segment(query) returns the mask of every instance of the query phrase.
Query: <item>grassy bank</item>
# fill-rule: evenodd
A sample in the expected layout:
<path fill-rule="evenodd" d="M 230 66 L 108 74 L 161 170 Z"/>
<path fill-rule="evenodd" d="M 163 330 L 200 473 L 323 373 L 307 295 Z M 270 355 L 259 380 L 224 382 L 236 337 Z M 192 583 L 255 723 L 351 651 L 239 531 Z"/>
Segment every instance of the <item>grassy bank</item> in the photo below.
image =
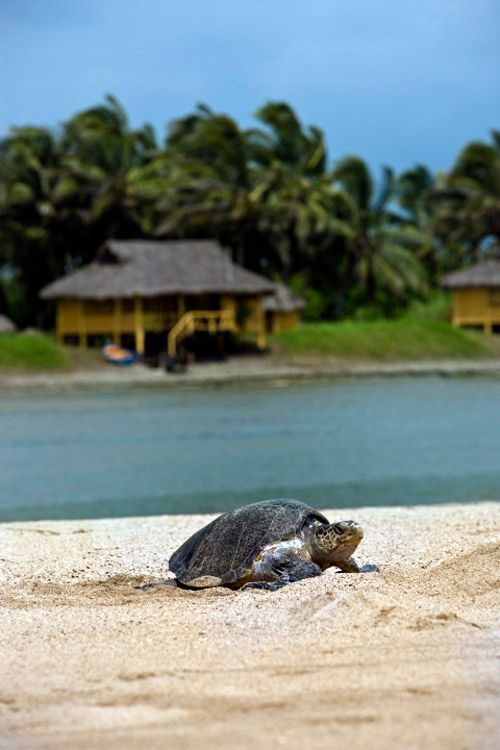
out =
<path fill-rule="evenodd" d="M 0 369 L 55 370 L 66 369 L 69 365 L 67 357 L 62 347 L 45 335 L 35 332 L 31 333 L 0 333 Z"/>
<path fill-rule="evenodd" d="M 283 354 L 294 355 L 321 355 L 347 359 L 387 361 L 392 360 L 444 359 L 451 358 L 486 357 L 500 354 L 498 342 L 477 332 L 455 328 L 446 322 L 412 315 L 395 320 L 357 321 L 344 321 L 336 323 L 308 323 L 296 329 L 273 335 L 271 341 L 272 347 Z"/>

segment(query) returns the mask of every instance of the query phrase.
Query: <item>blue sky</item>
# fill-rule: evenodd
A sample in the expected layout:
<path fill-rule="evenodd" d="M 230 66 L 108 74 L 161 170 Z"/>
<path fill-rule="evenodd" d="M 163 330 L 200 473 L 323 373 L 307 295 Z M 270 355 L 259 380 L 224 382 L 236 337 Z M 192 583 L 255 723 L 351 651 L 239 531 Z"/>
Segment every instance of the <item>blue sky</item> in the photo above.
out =
<path fill-rule="evenodd" d="M 491 128 L 500 126 L 500 0 L 1 0 L 0 9 L 0 134 L 5 134 L 9 126 L 31 123 L 55 126 L 76 111 L 99 102 L 107 91 L 117 95 L 127 110 L 133 125 L 151 121 L 162 138 L 168 121 L 191 111 L 197 102 L 204 101 L 217 111 L 226 111 L 244 125 L 252 124 L 252 113 L 267 100 L 285 100 L 293 104 L 304 123 L 320 125 L 326 133 L 332 161 L 350 152 L 362 155 L 376 168 L 385 163 L 400 169 L 421 161 L 434 169 L 447 168 L 466 140 L 487 138 Z"/>

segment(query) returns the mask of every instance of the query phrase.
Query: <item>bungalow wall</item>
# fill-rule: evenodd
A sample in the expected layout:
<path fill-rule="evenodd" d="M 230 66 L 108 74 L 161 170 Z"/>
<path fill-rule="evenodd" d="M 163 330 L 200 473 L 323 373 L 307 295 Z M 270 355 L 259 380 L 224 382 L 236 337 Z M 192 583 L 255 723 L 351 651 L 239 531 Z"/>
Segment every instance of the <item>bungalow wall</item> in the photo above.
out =
<path fill-rule="evenodd" d="M 63 299 L 57 302 L 56 328 L 57 338 L 61 343 L 72 341 L 76 338 L 81 345 L 86 345 L 90 336 L 100 336 L 110 338 L 119 342 L 121 335 L 136 335 L 136 324 L 135 303 L 134 299 L 110 300 L 98 300 Z"/>
<path fill-rule="evenodd" d="M 268 333 L 278 333 L 295 328 L 301 324 L 302 320 L 302 316 L 300 310 L 294 311 L 268 311 L 266 314 L 266 329 Z"/>
<path fill-rule="evenodd" d="M 265 347 L 265 322 L 262 304 L 262 297 L 236 297 L 232 295 L 172 295 L 159 297 L 108 299 L 103 300 L 63 299 L 57 301 L 56 328 L 57 339 L 62 343 L 78 343 L 83 346 L 89 345 L 93 337 L 110 339 L 119 344 L 133 337 L 136 351 L 144 354 L 146 333 L 167 333 L 187 311 L 229 311 L 234 317 L 237 333 L 248 334 L 255 338 L 258 346 Z"/>
<path fill-rule="evenodd" d="M 453 297 L 452 310 L 452 323 L 457 326 L 477 325 L 482 326 L 485 332 L 491 333 L 493 325 L 500 325 L 500 287 L 498 288 L 477 288 L 455 289 L 452 293 Z"/>

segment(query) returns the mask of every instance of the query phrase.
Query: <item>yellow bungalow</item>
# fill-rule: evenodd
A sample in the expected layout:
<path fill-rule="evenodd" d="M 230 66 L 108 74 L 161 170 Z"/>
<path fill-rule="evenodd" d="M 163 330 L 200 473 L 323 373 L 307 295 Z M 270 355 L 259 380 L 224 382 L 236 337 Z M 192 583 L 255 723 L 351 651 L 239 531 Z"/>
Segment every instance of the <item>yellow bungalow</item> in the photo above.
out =
<path fill-rule="evenodd" d="M 441 282 L 442 286 L 452 291 L 452 324 L 458 326 L 481 326 L 486 333 L 491 333 L 494 326 L 500 326 L 500 259 L 489 259 L 481 262 L 469 268 L 448 274 Z"/>
<path fill-rule="evenodd" d="M 269 333 L 277 333 L 294 328 L 301 324 L 303 313 L 305 306 L 305 300 L 292 292 L 292 290 L 283 283 L 276 283 L 274 286 L 274 293 L 266 297 L 263 304 L 266 318 L 266 331 Z"/>
<path fill-rule="evenodd" d="M 56 302 L 56 336 L 61 343 L 87 346 L 109 340 L 134 349 L 141 355 L 157 354 L 162 351 L 175 358 L 182 340 L 201 331 L 216 335 L 246 335 L 252 337 L 259 348 L 265 348 L 266 338 L 265 297 L 274 293 L 275 285 L 267 279 L 232 262 L 228 255 L 217 242 L 210 240 L 151 241 L 139 240 L 109 240 L 101 248 L 94 262 L 49 284 L 41 292 L 41 297 Z"/>

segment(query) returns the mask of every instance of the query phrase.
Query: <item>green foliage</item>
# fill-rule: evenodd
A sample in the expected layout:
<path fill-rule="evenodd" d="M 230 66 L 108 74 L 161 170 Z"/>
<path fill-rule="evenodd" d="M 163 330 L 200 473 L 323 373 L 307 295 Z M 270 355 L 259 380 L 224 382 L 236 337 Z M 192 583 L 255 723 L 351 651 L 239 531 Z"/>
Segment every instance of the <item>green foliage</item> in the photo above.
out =
<path fill-rule="evenodd" d="M 3 274 L 0 271 L 0 313 L 7 314 L 8 317 L 14 320 L 18 320 L 22 318 L 23 314 L 24 304 L 23 291 L 18 277 L 7 269 Z"/>
<path fill-rule="evenodd" d="M 379 180 L 360 157 L 349 155 L 330 165 L 324 135 L 318 127 L 305 125 L 287 102 L 267 102 L 256 113 L 256 127 L 243 130 L 234 119 L 203 104 L 170 124 L 164 145 L 158 146 L 151 125 L 133 129 L 121 104 L 111 95 L 103 103 L 77 113 L 56 130 L 33 126 L 13 128 L 0 142 L 0 279 L 7 278 L 2 306 L 19 325 L 52 325 L 51 309 L 37 297 L 41 286 L 91 260 L 106 238 L 191 238 L 214 237 L 231 250 L 235 261 L 277 280 L 300 279 L 300 293 L 306 300 L 306 320 L 358 319 L 371 321 L 382 315 L 393 318 L 426 298 L 445 272 L 489 254 L 500 253 L 500 134 L 494 131 L 492 143 L 470 143 L 462 150 L 449 174 L 436 177 L 422 164 L 396 175 L 386 166 Z"/>
<path fill-rule="evenodd" d="M 492 132 L 492 144 L 477 142 L 470 143 L 461 151 L 451 172 L 442 179 L 436 190 L 436 204 L 431 226 L 435 234 L 447 247 L 448 252 L 444 254 L 444 260 L 449 269 L 476 261 L 485 256 L 494 256 L 500 254 L 500 138 L 498 130 Z"/>
<path fill-rule="evenodd" d="M 37 333 L 0 333 L 0 368 L 33 369 L 49 370 L 64 369 L 69 365 L 64 349 L 47 336 Z"/>
<path fill-rule="evenodd" d="M 321 292 L 312 288 L 310 288 L 305 291 L 304 297 L 306 304 L 304 311 L 304 319 L 309 322 L 322 320 L 327 309 L 327 301 Z"/>
<path fill-rule="evenodd" d="M 455 328 L 444 322 L 430 319 L 422 319 L 412 316 L 407 316 L 397 320 L 354 321 L 348 320 L 337 323 L 327 323 L 305 324 L 299 328 L 273 335 L 270 341 L 281 350 L 291 354 L 316 356 L 320 355 L 346 359 L 367 360 L 410 360 L 488 356 L 489 352 L 487 339 L 481 335 Z"/>
<path fill-rule="evenodd" d="M 329 301 L 327 296 L 317 289 L 307 286 L 305 277 L 301 274 L 295 274 L 289 281 L 289 285 L 293 292 L 304 299 L 306 304 L 303 315 L 305 321 L 310 322 L 317 322 L 323 320 L 328 313 Z"/>
<path fill-rule="evenodd" d="M 415 301 L 410 304 L 407 313 L 407 317 L 422 320 L 432 320 L 449 322 L 451 314 L 451 296 L 449 292 L 441 291 L 436 291 L 425 301 Z"/>

